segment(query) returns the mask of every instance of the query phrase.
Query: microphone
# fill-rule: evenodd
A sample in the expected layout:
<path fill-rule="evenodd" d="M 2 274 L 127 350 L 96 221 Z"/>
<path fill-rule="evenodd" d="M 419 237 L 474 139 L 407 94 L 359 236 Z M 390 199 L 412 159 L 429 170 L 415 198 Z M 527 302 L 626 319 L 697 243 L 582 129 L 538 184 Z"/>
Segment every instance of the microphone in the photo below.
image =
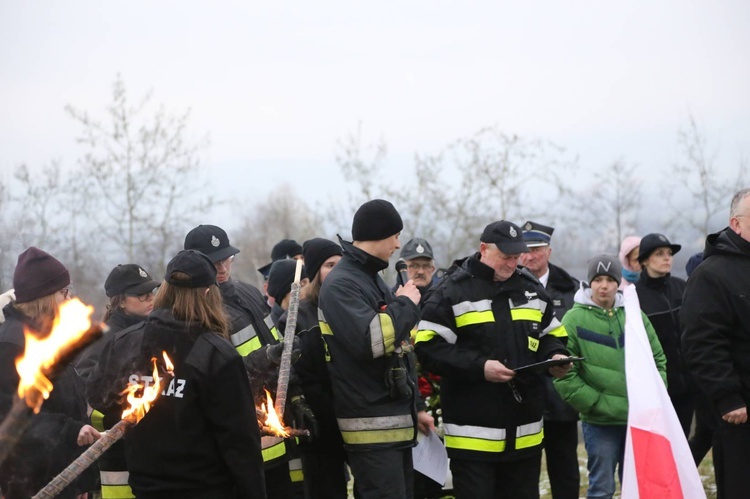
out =
<path fill-rule="evenodd" d="M 398 274 L 397 279 L 397 285 L 404 286 L 409 280 L 407 269 L 407 263 L 403 260 L 398 260 L 395 265 L 395 268 Z"/>

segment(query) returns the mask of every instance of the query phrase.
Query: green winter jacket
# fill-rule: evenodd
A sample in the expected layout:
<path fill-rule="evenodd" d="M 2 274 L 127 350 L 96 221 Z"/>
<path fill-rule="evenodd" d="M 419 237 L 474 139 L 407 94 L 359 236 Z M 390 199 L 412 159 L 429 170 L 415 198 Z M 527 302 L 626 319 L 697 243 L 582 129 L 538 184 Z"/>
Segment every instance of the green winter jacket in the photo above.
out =
<path fill-rule="evenodd" d="M 554 385 L 561 397 L 579 412 L 581 421 L 601 425 L 627 425 L 628 407 L 625 368 L 624 342 L 625 314 L 622 295 L 618 292 L 614 309 L 605 310 L 591 301 L 591 288 L 582 288 L 576 293 L 574 307 L 564 315 L 562 322 L 568 334 L 568 348 L 570 355 L 586 357 L 583 362 L 574 363 L 572 369 L 562 378 L 554 380 Z M 666 386 L 666 358 L 652 325 L 646 316 L 642 314 L 643 321 L 649 340 L 657 368 Z"/>

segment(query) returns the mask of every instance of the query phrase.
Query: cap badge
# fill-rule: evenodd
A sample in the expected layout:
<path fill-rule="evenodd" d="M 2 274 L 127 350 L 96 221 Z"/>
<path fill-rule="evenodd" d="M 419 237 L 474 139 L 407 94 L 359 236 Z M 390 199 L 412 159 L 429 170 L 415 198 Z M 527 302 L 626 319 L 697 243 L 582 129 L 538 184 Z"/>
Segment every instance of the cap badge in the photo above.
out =
<path fill-rule="evenodd" d="M 533 228 L 531 223 L 529 222 L 527 222 L 524 227 L 524 230 L 529 231 Z"/>
<path fill-rule="evenodd" d="M 214 235 L 212 235 L 211 240 L 211 245 L 214 247 L 218 247 L 220 244 L 220 242 L 218 238 Z"/>
<path fill-rule="evenodd" d="M 148 275 L 143 269 L 139 268 L 139 275 L 143 278 L 147 278 L 148 276 Z"/>
<path fill-rule="evenodd" d="M 609 272 L 611 266 L 611 262 L 607 262 L 606 265 L 601 261 L 599 261 L 597 265 L 597 272 Z"/>
<path fill-rule="evenodd" d="M 659 239 L 663 242 L 667 242 L 667 240 L 665 236 L 663 235 L 659 235 Z"/>
<path fill-rule="evenodd" d="M 517 232 L 514 227 L 511 226 L 509 229 L 509 232 L 510 236 L 514 238 L 517 237 Z"/>
<path fill-rule="evenodd" d="M 416 250 L 416 252 L 420 254 L 424 253 L 425 249 L 424 248 L 421 244 L 418 244 L 415 250 Z"/>

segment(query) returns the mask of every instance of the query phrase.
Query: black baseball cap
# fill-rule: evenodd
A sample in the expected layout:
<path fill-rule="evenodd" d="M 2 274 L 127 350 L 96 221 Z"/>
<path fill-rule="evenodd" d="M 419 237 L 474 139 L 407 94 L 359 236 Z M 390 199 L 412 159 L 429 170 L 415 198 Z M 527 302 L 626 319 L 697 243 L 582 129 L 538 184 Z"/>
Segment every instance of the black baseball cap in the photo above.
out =
<path fill-rule="evenodd" d="M 229 239 L 225 231 L 219 227 L 214 225 L 199 225 L 190 231 L 186 236 L 184 243 L 184 250 L 192 249 L 197 250 L 207 255 L 212 262 L 219 262 L 227 258 L 240 252 L 240 250 L 230 245 Z"/>
<path fill-rule="evenodd" d="M 202 252 L 191 249 L 181 251 L 168 263 L 165 276 L 165 281 L 172 285 L 180 287 L 194 288 L 207 287 L 216 283 L 216 276 L 217 272 L 213 263 L 208 256 Z M 180 272 L 187 275 L 189 279 L 183 280 L 173 279 L 173 272 Z"/>
<path fill-rule="evenodd" d="M 106 296 L 111 297 L 124 294 L 131 295 L 141 295 L 150 292 L 160 285 L 155 281 L 143 268 L 136 264 L 120 264 L 111 271 L 106 280 L 104 285 Z"/>
<path fill-rule="evenodd" d="M 271 262 L 257 269 L 266 280 L 269 278 L 270 270 L 274 262 L 297 256 L 303 254 L 303 247 L 293 239 L 283 239 L 276 244 L 272 249 L 271 256 Z"/>
<path fill-rule="evenodd" d="M 524 241 L 521 229 L 512 222 L 501 220 L 490 224 L 486 226 L 480 238 L 481 242 L 494 244 L 504 253 L 508 255 L 513 255 L 530 251 Z"/>
<path fill-rule="evenodd" d="M 433 252 L 431 246 L 427 240 L 420 238 L 411 238 L 402 248 L 400 254 L 400 259 L 409 260 L 416 258 L 423 258 L 434 259 Z"/>

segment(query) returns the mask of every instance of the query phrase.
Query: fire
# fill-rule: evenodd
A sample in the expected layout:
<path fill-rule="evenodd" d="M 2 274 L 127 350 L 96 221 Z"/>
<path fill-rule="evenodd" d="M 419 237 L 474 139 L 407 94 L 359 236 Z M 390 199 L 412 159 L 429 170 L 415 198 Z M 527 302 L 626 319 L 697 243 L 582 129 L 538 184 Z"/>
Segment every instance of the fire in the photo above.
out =
<path fill-rule="evenodd" d="M 278 437 L 289 437 L 289 433 L 281 422 L 274 408 L 274 405 L 270 393 L 266 388 L 265 390 L 267 402 L 261 404 L 261 410 L 266 416 L 266 420 L 262 423 Z"/>
<path fill-rule="evenodd" d="M 51 381 L 45 376 L 44 371 L 52 367 L 58 360 L 67 347 L 78 342 L 91 327 L 91 322 L 90 318 L 93 312 L 93 307 L 85 305 L 76 297 L 61 304 L 58 315 L 55 319 L 50 335 L 42 339 L 38 339 L 32 332 L 25 330 L 25 354 L 16 361 L 16 365 L 20 378 L 18 389 L 18 396 L 25 399 L 28 406 L 38 413 L 44 400 L 48 399 L 53 387 Z"/>
<path fill-rule="evenodd" d="M 122 414 L 122 420 L 129 419 L 136 424 L 141 420 L 150 409 L 153 403 L 161 391 L 161 380 L 157 363 L 157 358 L 153 357 L 151 361 L 153 365 L 153 383 L 148 385 L 145 383 L 138 383 L 130 384 L 122 393 L 127 395 L 127 399 L 129 406 Z M 173 374 L 173 365 L 166 352 L 162 352 L 167 372 Z M 142 392 L 140 396 L 136 393 Z"/>

